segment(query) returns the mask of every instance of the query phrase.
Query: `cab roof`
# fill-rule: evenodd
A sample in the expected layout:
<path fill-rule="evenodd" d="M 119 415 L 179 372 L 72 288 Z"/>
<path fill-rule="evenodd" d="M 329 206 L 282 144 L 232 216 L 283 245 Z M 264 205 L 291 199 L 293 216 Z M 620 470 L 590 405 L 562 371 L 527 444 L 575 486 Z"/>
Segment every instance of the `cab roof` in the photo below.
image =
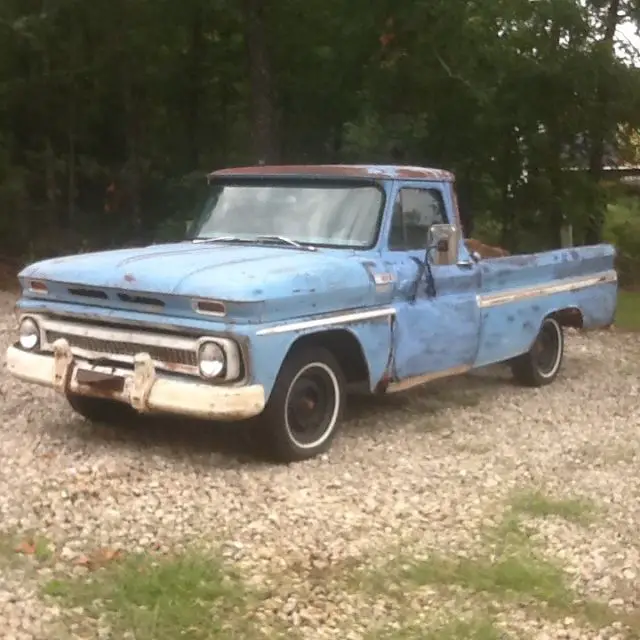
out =
<path fill-rule="evenodd" d="M 299 165 L 262 165 L 223 169 L 212 172 L 209 177 L 273 177 L 344 178 L 394 179 L 454 182 L 454 173 L 440 169 L 401 165 L 374 165 L 338 164 L 301 164 Z"/>

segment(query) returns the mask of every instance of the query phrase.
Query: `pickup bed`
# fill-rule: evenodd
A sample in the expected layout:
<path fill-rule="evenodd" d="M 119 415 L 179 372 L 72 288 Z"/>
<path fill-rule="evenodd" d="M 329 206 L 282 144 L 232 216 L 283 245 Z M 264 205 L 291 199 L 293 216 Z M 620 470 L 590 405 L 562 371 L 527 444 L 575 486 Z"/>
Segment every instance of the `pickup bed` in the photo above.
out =
<path fill-rule="evenodd" d="M 20 271 L 19 336 L 7 354 L 8 370 L 20 379 L 56 388 L 77 412 L 94 421 L 122 421 L 138 413 L 170 413 L 218 421 L 255 419 L 276 459 L 286 462 L 307 459 L 327 450 L 339 427 L 349 390 L 357 388 L 371 394 L 390 393 L 494 363 L 508 362 L 518 383 L 538 387 L 551 383 L 560 371 L 564 350 L 563 327 L 604 328 L 613 322 L 618 286 L 612 245 L 601 245 L 486 259 L 468 251 L 462 236 L 452 174 L 442 170 L 408 166 L 306 165 L 249 167 L 219 171 L 209 175 L 210 197 L 182 242 L 50 259 L 33 264 Z"/>

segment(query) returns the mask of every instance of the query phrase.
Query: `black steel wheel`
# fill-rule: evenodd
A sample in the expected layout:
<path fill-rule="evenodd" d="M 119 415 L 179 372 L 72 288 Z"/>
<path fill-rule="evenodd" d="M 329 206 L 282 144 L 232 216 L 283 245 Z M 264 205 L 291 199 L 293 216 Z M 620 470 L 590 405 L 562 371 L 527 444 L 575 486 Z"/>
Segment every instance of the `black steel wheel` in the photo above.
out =
<path fill-rule="evenodd" d="M 555 380 L 561 368 L 564 352 L 564 336 L 562 327 L 554 317 L 548 317 L 543 322 L 538 335 L 530 350 L 526 353 L 514 359 L 511 364 L 512 370 L 516 381 L 524 385 L 538 387 L 549 384 Z"/>
<path fill-rule="evenodd" d="M 263 427 L 266 431 L 270 451 L 280 462 L 293 462 L 315 457 L 329 448 L 341 420 L 345 402 L 345 381 L 340 366 L 332 354 L 326 349 L 314 347 L 295 351 L 285 360 L 263 415 Z"/>

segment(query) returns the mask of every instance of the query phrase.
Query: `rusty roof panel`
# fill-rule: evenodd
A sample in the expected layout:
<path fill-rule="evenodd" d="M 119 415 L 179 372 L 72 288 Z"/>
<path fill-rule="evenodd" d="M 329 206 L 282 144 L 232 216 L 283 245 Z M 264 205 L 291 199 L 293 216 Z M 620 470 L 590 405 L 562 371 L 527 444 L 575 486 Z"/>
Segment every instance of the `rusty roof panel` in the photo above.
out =
<path fill-rule="evenodd" d="M 374 178 L 387 179 L 422 180 L 454 182 L 454 174 L 448 171 L 431 168 L 400 165 L 354 165 L 326 164 L 324 165 L 264 165 L 222 169 L 211 173 L 211 177 L 252 176 L 257 177 L 262 176 L 266 177 L 277 176 Z"/>

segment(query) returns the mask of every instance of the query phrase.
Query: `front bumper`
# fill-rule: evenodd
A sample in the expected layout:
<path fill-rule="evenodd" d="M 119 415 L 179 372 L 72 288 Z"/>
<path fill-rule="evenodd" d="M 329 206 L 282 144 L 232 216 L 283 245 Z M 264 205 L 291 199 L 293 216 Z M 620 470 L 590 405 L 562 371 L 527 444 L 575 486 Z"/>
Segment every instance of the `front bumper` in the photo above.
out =
<path fill-rule="evenodd" d="M 21 380 L 54 388 L 62 394 L 70 393 L 112 399 L 130 405 L 140 412 L 170 413 L 216 420 L 243 420 L 258 415 L 265 407 L 264 388 L 260 385 L 248 385 L 235 387 L 210 385 L 195 379 L 157 373 L 148 354 L 140 353 L 135 357 L 133 370 L 96 366 L 82 360 L 75 359 L 66 340 L 61 339 L 54 342 L 54 354 L 30 353 L 16 346 L 10 346 L 6 354 L 8 371 Z M 124 379 L 122 389 L 112 390 L 98 384 L 78 382 L 78 372 L 82 370 L 98 372 Z"/>

